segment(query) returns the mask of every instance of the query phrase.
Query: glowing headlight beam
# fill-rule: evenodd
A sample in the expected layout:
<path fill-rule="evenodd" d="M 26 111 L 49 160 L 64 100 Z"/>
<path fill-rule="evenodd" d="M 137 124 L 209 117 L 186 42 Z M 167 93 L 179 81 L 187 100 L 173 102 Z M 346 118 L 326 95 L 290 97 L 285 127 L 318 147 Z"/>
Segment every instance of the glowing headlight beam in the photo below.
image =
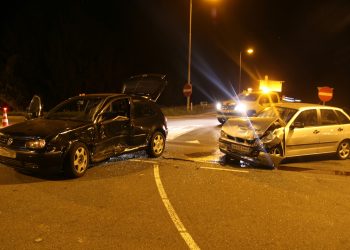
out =
<path fill-rule="evenodd" d="M 32 149 L 40 149 L 45 147 L 46 143 L 47 142 L 43 139 L 39 139 L 37 140 L 27 141 L 25 144 L 26 147 Z"/>

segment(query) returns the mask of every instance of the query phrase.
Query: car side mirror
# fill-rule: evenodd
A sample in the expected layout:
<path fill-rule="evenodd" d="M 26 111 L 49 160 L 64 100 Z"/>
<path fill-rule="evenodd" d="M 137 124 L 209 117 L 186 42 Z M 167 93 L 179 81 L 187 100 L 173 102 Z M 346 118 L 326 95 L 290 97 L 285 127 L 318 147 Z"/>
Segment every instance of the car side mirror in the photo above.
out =
<path fill-rule="evenodd" d="M 42 116 L 43 115 L 42 110 L 42 105 L 40 96 L 34 95 L 27 109 L 26 119 L 34 119 Z"/>
<path fill-rule="evenodd" d="M 291 130 L 294 130 L 296 128 L 304 128 L 304 123 L 302 122 L 294 122 L 290 127 Z"/>

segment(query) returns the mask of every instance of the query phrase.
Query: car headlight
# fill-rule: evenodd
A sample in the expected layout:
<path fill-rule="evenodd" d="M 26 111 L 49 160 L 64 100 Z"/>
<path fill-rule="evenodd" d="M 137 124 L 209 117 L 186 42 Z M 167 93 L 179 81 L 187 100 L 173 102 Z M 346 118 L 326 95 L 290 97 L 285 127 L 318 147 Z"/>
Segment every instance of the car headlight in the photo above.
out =
<path fill-rule="evenodd" d="M 227 134 L 222 130 L 221 131 L 221 138 L 228 138 Z"/>
<path fill-rule="evenodd" d="M 222 106 L 222 105 L 219 101 L 216 105 L 216 109 L 219 110 L 221 110 Z"/>
<path fill-rule="evenodd" d="M 46 141 L 43 139 L 39 139 L 35 140 L 27 141 L 25 144 L 26 147 L 32 149 L 39 149 L 43 148 L 46 144 Z"/>
<path fill-rule="evenodd" d="M 239 103 L 239 105 L 238 103 L 234 109 L 236 111 L 241 113 L 245 113 L 247 110 L 247 106 L 245 104 L 241 103 Z"/>

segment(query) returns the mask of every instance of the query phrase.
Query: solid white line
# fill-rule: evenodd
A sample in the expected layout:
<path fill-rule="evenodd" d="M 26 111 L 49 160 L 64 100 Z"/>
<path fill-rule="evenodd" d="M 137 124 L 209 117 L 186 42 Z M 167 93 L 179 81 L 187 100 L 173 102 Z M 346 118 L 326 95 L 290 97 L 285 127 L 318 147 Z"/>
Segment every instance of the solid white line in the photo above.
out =
<path fill-rule="evenodd" d="M 178 216 L 175 210 L 171 204 L 168 198 L 164 188 L 161 181 L 159 173 L 159 169 L 158 165 L 154 165 L 154 175 L 156 184 L 161 198 L 165 207 L 166 208 L 169 215 L 177 229 L 180 234 L 190 249 L 200 249 L 199 247 L 188 232 Z"/>
<path fill-rule="evenodd" d="M 200 169 L 207 169 L 211 170 L 224 171 L 234 172 L 245 173 L 249 173 L 249 171 L 245 170 L 239 170 L 227 169 L 221 168 L 205 167 L 200 167 Z"/>
<path fill-rule="evenodd" d="M 147 160 L 137 159 L 131 159 L 130 161 L 140 162 L 151 163 L 151 164 L 155 164 L 158 162 L 154 161 Z"/>

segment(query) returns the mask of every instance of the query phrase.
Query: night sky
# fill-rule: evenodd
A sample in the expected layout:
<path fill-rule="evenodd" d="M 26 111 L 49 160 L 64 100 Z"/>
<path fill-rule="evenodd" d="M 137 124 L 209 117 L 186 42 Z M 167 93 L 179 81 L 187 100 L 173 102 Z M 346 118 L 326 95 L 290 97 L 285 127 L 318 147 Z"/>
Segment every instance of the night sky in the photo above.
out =
<path fill-rule="evenodd" d="M 80 93 L 109 92 L 120 92 L 123 81 L 132 75 L 146 73 L 161 73 L 167 75 L 169 83 L 159 102 L 162 106 L 185 105 L 186 101 L 181 90 L 187 79 L 189 8 L 189 0 L 163 1 L 159 0 L 97 1 L 88 0 L 74 1 L 48 1 L 12 0 L 0 5 L 0 99 L 15 109 L 23 109 L 29 102 L 33 93 L 42 96 L 46 109 L 69 97 Z M 252 55 L 242 54 L 242 87 L 257 87 L 257 80 L 268 74 L 269 79 L 285 81 L 282 91 L 285 95 L 301 99 L 306 102 L 318 103 L 317 86 L 329 86 L 334 88 L 334 99 L 328 104 L 350 108 L 349 88 L 350 58 L 350 1 L 346 0 L 319 1 L 219 0 L 215 3 L 204 0 L 193 0 L 192 47 L 192 66 L 193 102 L 207 101 L 211 103 L 228 97 L 238 90 L 239 68 L 239 53 L 252 46 L 256 52 Z"/>

